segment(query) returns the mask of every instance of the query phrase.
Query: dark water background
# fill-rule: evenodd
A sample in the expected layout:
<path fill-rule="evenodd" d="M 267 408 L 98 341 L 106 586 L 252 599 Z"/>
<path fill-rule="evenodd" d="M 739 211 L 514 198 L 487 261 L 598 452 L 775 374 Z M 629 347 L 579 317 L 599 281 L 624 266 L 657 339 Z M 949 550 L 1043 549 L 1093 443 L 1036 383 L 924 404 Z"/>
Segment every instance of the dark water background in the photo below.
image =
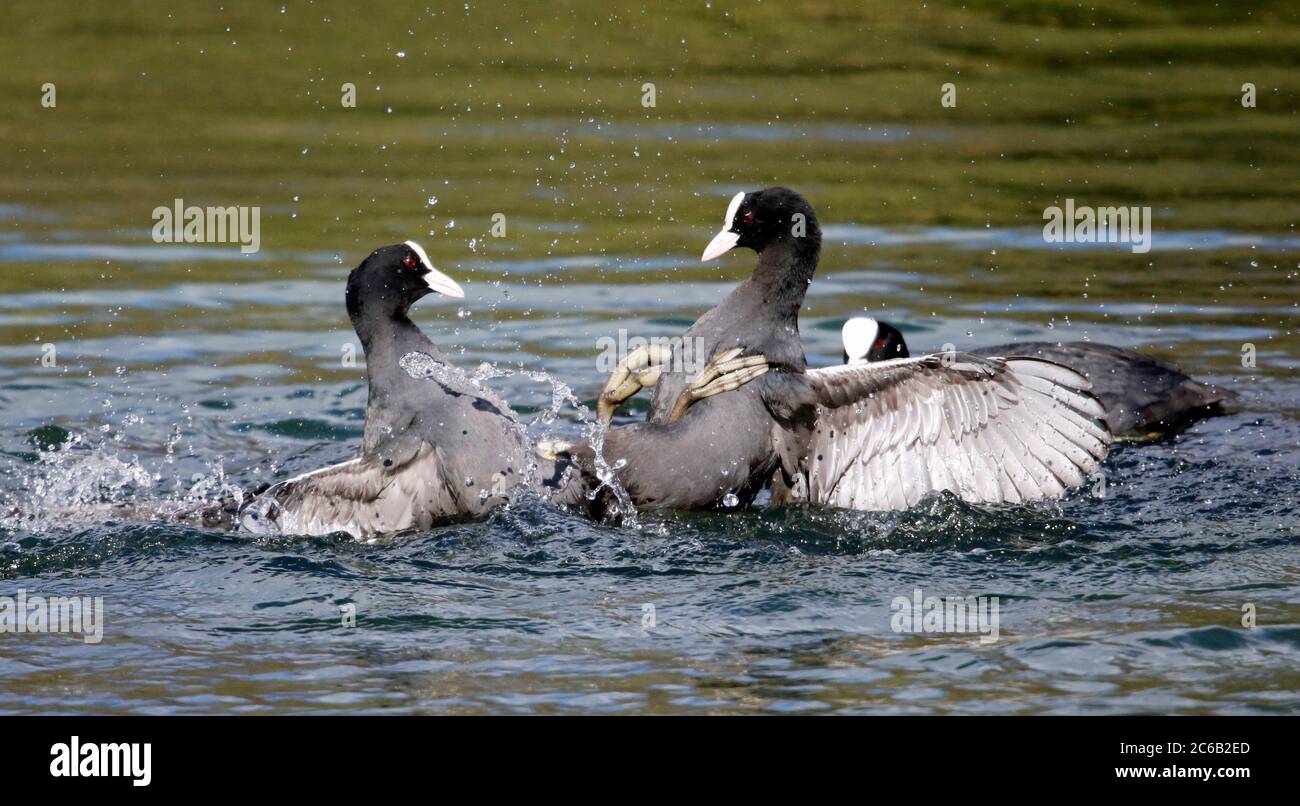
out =
<path fill-rule="evenodd" d="M 1235 16 L 1195 4 L 1100 4 L 1091 18 L 1043 5 L 1008 11 L 972 4 L 759 7 L 717 3 L 622 9 L 580 2 L 506 18 L 465 4 L 359 11 L 341 3 L 169 11 L 131 2 L 93 10 L 18 9 L 2 38 L 0 227 L 0 594 L 104 596 L 107 627 L 98 646 L 64 635 L 0 635 L 0 713 L 438 712 L 1289 713 L 1300 710 L 1300 360 L 1296 26 L 1284 3 Z M 548 423 L 552 388 L 518 371 L 546 370 L 590 402 L 603 381 L 595 361 L 602 336 L 678 334 L 751 269 L 749 252 L 703 267 L 697 260 L 733 192 L 779 182 L 798 188 L 819 208 L 828 238 L 801 322 L 811 364 L 837 361 L 839 323 L 862 310 L 902 325 L 915 349 L 1041 339 L 1089 339 L 1143 348 L 1238 392 L 1243 407 L 1164 444 L 1117 448 L 1105 465 L 1105 489 L 1041 507 L 973 507 L 939 496 L 903 514 L 792 509 L 643 518 L 638 529 L 598 526 L 525 500 L 483 521 L 365 545 L 343 537 L 262 539 L 115 517 L 112 502 L 166 510 L 350 457 L 361 434 L 365 373 L 341 303 L 345 273 L 373 247 L 414 237 L 468 292 L 462 303 L 425 299 L 413 318 L 469 372 L 485 361 L 510 374 L 490 382 L 539 433 L 576 437 L 584 428 L 572 405 Z M 1043 207 L 1064 201 L 1153 206 L 1156 248 L 1145 256 L 1117 247 L 1048 248 L 1038 235 Z M 262 252 L 245 258 L 232 246 L 153 244 L 150 211 L 178 196 L 190 203 L 262 205 Z M 919 587 L 928 595 L 999 596 L 1001 640 L 983 647 L 973 635 L 895 634 L 890 601 Z M 358 109 L 339 109 L 337 86 L 350 80 L 360 87 Z M 958 107 L 939 108 L 938 85 L 957 81 Z M 1239 85 L 1258 83 L 1260 107 L 1242 110 Z M 38 105 L 43 81 L 59 85 L 57 109 Z M 644 81 L 658 82 L 658 107 L 640 106 Z M 507 215 L 509 237 L 490 237 L 491 213 Z M 340 625 L 344 604 L 356 605 L 357 627 Z M 40 364 L 44 343 L 56 346 L 57 367 Z M 1254 630 L 1241 625 L 1244 604 L 1258 613 Z"/>

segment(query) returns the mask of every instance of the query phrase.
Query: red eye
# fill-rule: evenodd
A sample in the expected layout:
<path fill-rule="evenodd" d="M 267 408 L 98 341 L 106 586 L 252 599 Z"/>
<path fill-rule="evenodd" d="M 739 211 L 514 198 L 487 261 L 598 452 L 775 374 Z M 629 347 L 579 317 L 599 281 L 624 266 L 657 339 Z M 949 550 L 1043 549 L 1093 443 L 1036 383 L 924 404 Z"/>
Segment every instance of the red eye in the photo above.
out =
<path fill-rule="evenodd" d="M 417 257 L 413 254 L 408 254 L 403 260 L 403 264 L 406 268 L 411 269 L 415 268 L 418 262 Z"/>
<path fill-rule="evenodd" d="M 873 348 L 878 350 L 884 348 L 885 342 L 883 338 L 879 339 L 876 339 L 873 345 Z"/>
<path fill-rule="evenodd" d="M 754 215 L 751 213 L 746 213 L 742 219 L 745 224 L 754 224 Z"/>

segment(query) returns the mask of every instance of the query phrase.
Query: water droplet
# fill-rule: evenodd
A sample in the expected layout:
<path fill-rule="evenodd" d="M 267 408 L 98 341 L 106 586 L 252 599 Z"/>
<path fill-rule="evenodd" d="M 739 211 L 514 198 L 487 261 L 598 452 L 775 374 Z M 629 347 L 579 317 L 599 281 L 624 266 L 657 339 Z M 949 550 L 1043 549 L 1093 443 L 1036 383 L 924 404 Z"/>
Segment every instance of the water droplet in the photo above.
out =
<path fill-rule="evenodd" d="M 723 505 L 728 508 L 737 506 L 739 503 L 738 497 L 733 493 L 727 493 L 722 500 Z"/>

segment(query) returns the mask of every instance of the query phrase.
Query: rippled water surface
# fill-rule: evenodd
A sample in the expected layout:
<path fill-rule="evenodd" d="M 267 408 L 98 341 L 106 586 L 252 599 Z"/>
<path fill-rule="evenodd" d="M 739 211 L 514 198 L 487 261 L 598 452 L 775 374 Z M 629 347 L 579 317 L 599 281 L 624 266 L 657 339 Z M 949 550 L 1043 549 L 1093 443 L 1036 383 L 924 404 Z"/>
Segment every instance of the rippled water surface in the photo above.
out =
<path fill-rule="evenodd" d="M 1129 19 L 1130 34 L 1098 44 L 1077 20 L 1015 19 L 933 3 L 924 26 L 870 5 L 841 19 L 809 7 L 807 40 L 777 10 L 676 12 L 635 35 L 581 2 L 558 19 L 495 20 L 476 10 L 355 12 L 297 8 L 169 14 L 133 4 L 83 17 L 25 17 L 3 37 L 19 89 L 5 88 L 0 193 L 0 594 L 103 596 L 106 625 L 99 645 L 65 635 L 0 635 L 0 712 L 43 713 L 591 713 L 1291 713 L 1300 711 L 1300 413 L 1295 53 L 1251 25 L 1200 38 L 1205 20 Z M 589 405 L 603 381 L 596 362 L 601 337 L 675 335 L 750 271 L 751 252 L 698 263 L 732 192 L 778 182 L 804 192 L 827 225 L 823 258 L 800 321 L 810 364 L 837 362 L 840 322 L 863 310 L 901 325 L 914 349 L 1034 340 L 1089 339 L 1145 349 L 1238 393 L 1240 409 L 1161 444 L 1118 447 L 1104 466 L 1105 485 L 1041 507 L 974 507 L 940 495 L 907 512 L 880 514 L 804 508 L 644 517 L 637 528 L 600 526 L 525 499 L 483 521 L 364 544 L 341 537 L 261 539 L 167 524 L 167 512 L 352 456 L 365 409 L 364 362 L 342 307 L 345 274 L 375 246 L 415 237 L 468 294 L 462 302 L 425 298 L 412 318 L 468 372 L 489 361 L 501 375 L 488 382 L 539 434 L 578 437 L 585 424 L 572 404 L 547 423 L 553 388 L 536 371 L 564 380 Z M 1040 212 L 1068 196 L 1098 204 L 1151 204 L 1154 250 L 1043 244 Z M 178 196 L 194 203 L 262 205 L 262 249 L 152 243 L 150 210 Z M 1000 637 L 895 633 L 890 603 L 919 589 L 927 595 L 998 596 Z M 1252 118 L 1228 118 L 1240 81 L 1216 48 L 1240 34 L 1267 100 Z M 962 118 L 931 101 L 950 63 L 968 67 L 970 111 Z M 335 110 L 335 85 L 352 79 L 363 89 L 357 110 Z M 31 88 L 58 82 L 59 107 L 42 111 Z M 600 37 L 563 39 L 590 12 Z M 1176 24 L 1191 32 L 1162 51 L 1150 44 Z M 642 81 L 659 81 L 659 107 L 641 107 Z M 743 31 L 767 31 L 780 46 L 758 49 Z M 1106 80 L 1133 75 L 1123 96 L 1105 95 Z M 491 237 L 493 213 L 506 215 L 508 236 Z M 1202 96 L 1215 80 L 1232 90 L 1221 100 Z M 194 93 L 200 75 L 231 77 Z M 637 52 L 622 36 L 658 45 Z"/>

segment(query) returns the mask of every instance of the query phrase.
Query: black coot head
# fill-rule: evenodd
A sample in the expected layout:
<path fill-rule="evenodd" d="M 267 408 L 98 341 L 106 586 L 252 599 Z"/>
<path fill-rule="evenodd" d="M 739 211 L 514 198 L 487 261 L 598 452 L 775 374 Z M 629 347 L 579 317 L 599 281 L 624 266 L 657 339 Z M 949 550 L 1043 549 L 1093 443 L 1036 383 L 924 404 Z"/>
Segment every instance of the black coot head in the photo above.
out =
<path fill-rule="evenodd" d="M 888 323 L 865 317 L 856 317 L 847 321 L 842 329 L 843 358 L 845 363 L 852 363 L 862 361 L 872 362 L 909 357 L 909 352 L 903 336 L 900 331 Z"/>
<path fill-rule="evenodd" d="M 902 333 L 887 322 L 879 322 L 877 335 L 868 354 L 868 361 L 878 361 L 909 357 L 909 352 Z"/>
<path fill-rule="evenodd" d="M 364 313 L 369 315 L 404 316 L 410 306 L 426 295 L 435 292 L 452 298 L 463 298 L 464 292 L 456 282 L 434 268 L 424 250 L 415 241 L 381 247 L 370 254 L 348 277 L 346 300 L 349 315 L 355 320 Z"/>
<path fill-rule="evenodd" d="M 771 246 L 779 244 L 815 250 L 820 248 L 821 236 L 819 225 L 811 205 L 798 192 L 782 187 L 773 187 L 749 193 L 738 193 L 732 198 L 725 215 L 723 227 L 706 248 L 702 257 L 705 262 L 717 257 L 737 246 L 746 247 L 760 253 Z"/>

